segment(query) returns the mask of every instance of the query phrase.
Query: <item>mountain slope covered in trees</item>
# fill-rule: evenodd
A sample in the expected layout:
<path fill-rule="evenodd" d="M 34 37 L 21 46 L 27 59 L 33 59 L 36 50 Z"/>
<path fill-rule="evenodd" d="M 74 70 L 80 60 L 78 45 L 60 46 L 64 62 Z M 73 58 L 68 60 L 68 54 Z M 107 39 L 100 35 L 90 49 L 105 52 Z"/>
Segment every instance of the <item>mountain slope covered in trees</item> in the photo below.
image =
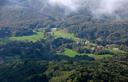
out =
<path fill-rule="evenodd" d="M 0 82 L 128 82 L 128 29 L 127 12 L 122 12 L 126 10 L 118 11 L 116 15 L 98 15 L 99 17 L 95 16 L 96 14 L 89 9 L 84 3 L 88 0 L 84 0 L 80 4 L 82 8 L 75 11 L 70 5 L 70 9 L 63 3 L 63 7 L 59 5 L 52 5 L 44 0 L 0 0 Z M 117 18 L 117 14 L 119 17 Z"/>

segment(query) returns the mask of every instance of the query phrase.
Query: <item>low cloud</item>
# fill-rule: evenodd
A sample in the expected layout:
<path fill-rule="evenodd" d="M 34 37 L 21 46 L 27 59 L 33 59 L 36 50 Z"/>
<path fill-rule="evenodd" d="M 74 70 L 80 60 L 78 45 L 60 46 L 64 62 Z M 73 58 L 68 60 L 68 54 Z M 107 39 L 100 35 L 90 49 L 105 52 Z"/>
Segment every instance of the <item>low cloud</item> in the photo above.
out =
<path fill-rule="evenodd" d="M 66 12 L 77 12 L 78 10 L 86 8 L 87 9 L 92 12 L 93 15 L 96 16 L 100 16 L 104 15 L 111 16 L 109 15 L 113 16 L 111 15 L 119 16 L 119 12 L 121 15 L 125 15 L 123 14 L 127 15 L 128 11 L 127 12 L 128 6 L 128 0 L 7 0 L 3 1 L 5 0 L 0 0 L 0 6 L 1 6 L 7 3 L 7 1 L 11 2 L 13 5 L 17 5 L 14 7 L 21 7 L 25 8 L 25 7 L 27 8 L 28 7 L 32 9 L 36 9 L 35 10 L 37 9 L 37 11 L 41 10 L 45 7 L 48 6 L 46 7 L 50 6 L 49 7 L 57 6 L 55 7 L 60 7 L 66 10 Z"/>
<path fill-rule="evenodd" d="M 79 8 L 80 4 L 79 5 L 78 0 L 51 0 L 47 1 L 52 5 L 55 6 L 55 5 L 59 6 L 70 9 L 71 11 L 75 11 Z"/>
<path fill-rule="evenodd" d="M 61 7 L 67 8 L 72 11 L 76 11 L 82 8 L 88 8 L 88 11 L 89 9 L 92 13 L 92 14 L 96 16 L 106 15 L 110 16 L 108 15 L 113 15 L 117 16 L 117 12 L 121 11 L 123 12 L 119 12 L 122 13 L 127 12 L 122 10 L 126 10 L 127 7 L 128 9 L 128 1 L 126 0 L 49 0 L 49 3 L 55 6 L 56 5 L 60 6 Z"/>

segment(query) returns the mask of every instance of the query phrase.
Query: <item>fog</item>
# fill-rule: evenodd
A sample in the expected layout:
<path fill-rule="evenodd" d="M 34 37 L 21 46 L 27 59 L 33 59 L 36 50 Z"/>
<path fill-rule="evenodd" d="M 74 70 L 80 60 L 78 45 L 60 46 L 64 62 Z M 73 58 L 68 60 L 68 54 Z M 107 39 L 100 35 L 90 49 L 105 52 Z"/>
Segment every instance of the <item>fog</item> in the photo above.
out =
<path fill-rule="evenodd" d="M 17 6 L 17 8 L 20 7 L 25 8 L 29 7 L 29 8 L 37 10 L 35 11 L 40 11 L 41 9 L 41 12 L 44 8 L 44 7 L 48 6 L 46 7 L 53 7 L 55 6 L 60 7 L 66 10 L 66 12 L 78 12 L 78 10 L 86 8 L 93 13 L 90 13 L 94 15 L 93 16 L 101 17 L 99 16 L 104 15 L 110 16 L 111 15 L 115 16 L 119 16 L 118 13 L 120 13 L 122 15 L 127 15 L 128 1 L 128 0 L 6 0 L 4 1 L 5 0 L 0 0 L 0 7 L 4 5 L 6 5 L 4 4 L 8 2 L 6 1 L 9 1 L 11 4 L 12 8 L 15 8 L 15 10 Z"/>
<path fill-rule="evenodd" d="M 57 5 L 63 7 L 68 8 L 72 11 L 77 11 L 78 7 L 79 9 L 80 4 L 78 0 L 50 0 L 48 1 L 51 5 L 55 5 L 53 6 Z"/>
<path fill-rule="evenodd" d="M 124 10 L 126 7 L 127 9 L 128 1 L 128 0 L 49 0 L 50 4 L 54 5 L 58 5 L 64 7 L 64 8 L 68 8 L 72 11 L 76 11 L 84 7 L 88 8 L 93 14 L 98 15 L 111 15 L 116 14 L 117 11 Z M 121 13 L 123 13 L 122 11 Z"/>

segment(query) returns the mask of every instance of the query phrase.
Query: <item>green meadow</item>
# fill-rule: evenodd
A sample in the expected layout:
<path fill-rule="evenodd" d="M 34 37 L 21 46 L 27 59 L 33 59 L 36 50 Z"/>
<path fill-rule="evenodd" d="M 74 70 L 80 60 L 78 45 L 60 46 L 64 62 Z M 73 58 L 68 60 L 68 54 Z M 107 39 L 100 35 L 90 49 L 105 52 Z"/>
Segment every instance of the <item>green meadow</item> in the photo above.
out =
<path fill-rule="evenodd" d="M 88 54 L 84 53 L 86 54 L 81 54 L 71 49 L 66 48 L 64 51 L 64 55 L 70 57 L 74 57 L 78 55 L 81 56 L 85 56 L 83 55 L 91 57 L 95 59 L 100 59 L 107 58 L 111 58 L 115 55 L 107 54 L 102 55 L 92 54 Z"/>
<path fill-rule="evenodd" d="M 9 40 L 14 41 L 24 41 L 35 42 L 41 39 L 43 39 L 44 35 L 43 32 L 36 32 L 36 34 L 29 36 L 20 36 L 16 37 L 18 36 L 10 37 Z"/>
<path fill-rule="evenodd" d="M 74 56 L 79 55 L 79 53 L 73 50 L 66 48 L 64 51 L 64 55 L 71 57 L 76 57 Z"/>
<path fill-rule="evenodd" d="M 75 35 L 74 34 L 61 31 L 60 31 L 56 30 L 58 31 L 54 31 L 53 30 L 52 35 L 57 38 L 60 37 L 64 38 L 71 39 L 75 41 L 79 41 L 79 38 L 75 37 Z"/>

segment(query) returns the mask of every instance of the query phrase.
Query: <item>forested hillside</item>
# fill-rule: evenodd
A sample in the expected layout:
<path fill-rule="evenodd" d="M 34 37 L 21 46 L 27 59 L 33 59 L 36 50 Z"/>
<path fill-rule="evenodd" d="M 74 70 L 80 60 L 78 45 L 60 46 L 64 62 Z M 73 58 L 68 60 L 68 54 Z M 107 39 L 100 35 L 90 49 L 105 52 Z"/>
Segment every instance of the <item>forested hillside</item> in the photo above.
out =
<path fill-rule="evenodd" d="M 109 1 L 107 2 L 103 0 L 96 1 L 97 0 L 78 0 L 67 0 L 62 1 L 58 0 L 0 0 L 0 82 L 128 82 L 128 26 L 127 1 L 120 1 L 120 7 L 113 8 L 112 4 L 119 4 L 116 0 Z M 98 2 L 103 1 L 102 4 Z M 125 9 L 122 5 L 127 7 Z M 101 7 L 98 8 L 99 4 Z M 104 8 L 109 6 L 109 8 Z M 102 9 L 103 6 L 104 12 Z"/>

